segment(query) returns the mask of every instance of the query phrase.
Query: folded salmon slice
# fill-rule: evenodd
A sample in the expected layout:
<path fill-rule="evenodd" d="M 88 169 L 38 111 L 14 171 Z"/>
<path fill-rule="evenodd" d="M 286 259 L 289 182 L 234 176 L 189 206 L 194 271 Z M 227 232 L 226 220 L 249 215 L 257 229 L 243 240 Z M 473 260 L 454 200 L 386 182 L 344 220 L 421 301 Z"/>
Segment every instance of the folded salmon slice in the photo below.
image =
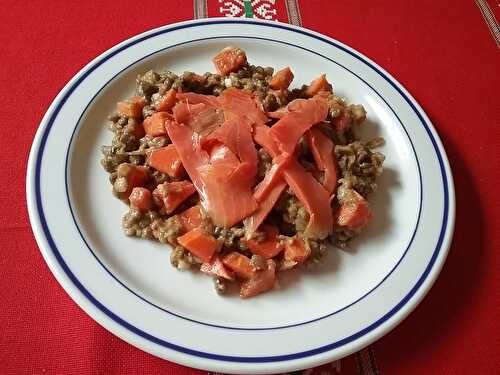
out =
<path fill-rule="evenodd" d="M 191 121 L 193 117 L 197 115 L 201 112 L 209 108 L 205 103 L 190 104 L 186 101 L 181 101 L 176 104 L 173 108 L 173 114 L 176 121 L 180 124 L 184 124 L 188 125 L 189 121 Z"/>
<path fill-rule="evenodd" d="M 274 140 L 270 137 L 270 128 L 265 125 L 258 125 L 260 126 L 255 126 L 254 131 L 254 141 L 265 149 L 273 158 L 280 154 L 280 151 Z"/>
<path fill-rule="evenodd" d="M 279 149 L 284 153 L 292 154 L 298 142 L 305 132 L 315 124 L 326 119 L 328 111 L 328 106 L 325 100 L 320 98 L 313 98 L 308 100 L 302 99 L 298 99 L 293 101 L 287 106 L 289 113 L 283 116 L 271 129 L 271 137 L 276 142 Z"/>
<path fill-rule="evenodd" d="M 330 195 L 316 179 L 309 173 L 295 160 L 291 160 L 284 171 L 284 176 L 286 181 L 297 197 L 304 205 L 310 216 L 309 222 L 304 233 L 305 237 L 322 239 L 326 237 L 332 232 L 333 226 L 333 214 L 330 205 Z"/>
<path fill-rule="evenodd" d="M 297 162 L 294 158 L 290 158 L 286 166 L 283 170 L 283 175 L 286 182 L 291 188 L 297 197 L 305 207 L 310 216 L 310 220 L 304 234 L 307 238 L 324 238 L 333 231 L 333 214 L 329 202 L 330 195 L 320 183 Z M 273 141 L 271 137 L 271 130 L 265 126 L 256 127 L 256 132 L 254 138 L 256 142 L 266 149 L 273 157 L 277 157 L 276 146 L 273 146 Z"/>
<path fill-rule="evenodd" d="M 267 117 L 261 106 L 255 99 L 253 94 L 247 91 L 231 88 L 224 90 L 218 98 L 220 104 L 224 111 L 226 119 L 233 117 L 245 117 L 249 119 L 252 124 L 262 124 L 268 121 Z"/>
<path fill-rule="evenodd" d="M 210 148 L 209 154 L 209 158 L 210 164 L 198 167 L 198 171 L 204 171 L 208 168 L 217 168 L 219 177 L 226 183 L 230 181 L 234 176 L 234 174 L 238 168 L 240 164 L 238 159 L 234 153 L 225 145 L 221 143 L 218 143 Z"/>
<path fill-rule="evenodd" d="M 198 168 L 209 163 L 209 156 L 207 152 L 202 149 L 200 142 L 201 136 L 194 132 L 190 127 L 180 124 L 174 120 L 170 120 L 165 123 L 166 130 L 176 149 L 183 165 L 197 191 L 198 191 L 202 200 L 206 200 L 206 196 L 204 190 L 204 184 L 198 172 Z"/>
<path fill-rule="evenodd" d="M 209 104 L 201 103 L 191 104 L 185 101 L 177 103 L 173 109 L 174 118 L 178 123 L 187 125 L 197 133 L 204 136 L 209 134 L 220 126 L 221 126 L 224 121 L 224 116 L 222 110 Z"/>
<path fill-rule="evenodd" d="M 233 226 L 254 212 L 257 208 L 257 203 L 253 196 L 249 180 L 242 179 L 238 173 L 238 169 L 241 164 L 236 156 L 226 145 L 220 144 L 212 148 L 210 164 L 199 167 L 198 171 L 204 183 L 204 187 L 207 199 L 206 209 L 215 225 L 222 227 L 228 228 Z"/>
<path fill-rule="evenodd" d="M 239 167 L 239 172 L 244 180 L 253 180 L 257 172 L 257 153 L 253 142 L 252 131 L 252 127 L 248 119 L 241 117 L 237 118 L 236 116 L 227 120 L 218 128 L 203 140 L 202 144 L 207 150 L 212 144 L 221 143 L 227 146 L 238 159 L 242 163 Z"/>
<path fill-rule="evenodd" d="M 276 204 L 279 198 L 287 186 L 282 173 L 288 162 L 292 158 L 283 154 L 274 158 L 272 167 L 265 176 L 263 180 L 255 187 L 253 195 L 258 204 L 257 210 L 250 216 L 244 220 L 244 224 L 246 231 L 246 239 L 251 238 L 254 233 L 262 223 Z"/>
<path fill-rule="evenodd" d="M 279 184 L 283 179 L 283 171 L 286 167 L 292 156 L 284 154 L 281 154 L 274 158 L 272 166 L 270 170 L 266 174 L 263 180 L 255 187 L 254 192 L 254 196 L 258 203 L 260 202 L 267 196 L 271 189 L 273 189 L 275 185 Z"/>
<path fill-rule="evenodd" d="M 311 150 L 317 166 L 324 174 L 322 186 L 331 194 L 334 194 L 337 183 L 337 164 L 334 152 L 334 144 L 322 131 L 316 128 L 311 128 L 305 135 L 308 145 Z"/>
<path fill-rule="evenodd" d="M 187 92 L 185 93 L 177 93 L 176 98 L 182 101 L 184 100 L 188 102 L 186 103 L 193 104 L 203 104 L 214 107 L 220 107 L 220 104 L 216 96 L 211 95 L 207 95 L 199 94 L 191 92 Z"/>
<path fill-rule="evenodd" d="M 246 239 L 252 238 L 252 236 L 268 215 L 276 204 L 281 195 L 287 186 L 287 184 L 281 175 L 272 185 L 268 185 L 269 187 L 265 194 L 261 198 L 258 202 L 258 207 L 254 213 L 243 221 L 245 229 L 245 235 Z M 255 191 L 254 196 L 255 198 Z"/>
<path fill-rule="evenodd" d="M 215 225 L 228 228 L 239 222 L 254 212 L 258 207 L 252 193 L 250 180 L 241 178 L 238 172 L 242 164 L 237 157 L 226 145 L 219 144 L 211 148 L 210 154 L 201 147 L 200 141 L 201 137 L 190 128 L 170 120 L 166 125 L 168 134 L 176 148 L 186 171 L 190 177 L 200 196 L 202 203 Z"/>
<path fill-rule="evenodd" d="M 285 115 L 289 113 L 290 112 L 286 110 L 286 108 L 282 109 L 280 109 L 276 111 L 267 112 L 267 116 L 274 119 L 280 119 L 284 117 Z"/>

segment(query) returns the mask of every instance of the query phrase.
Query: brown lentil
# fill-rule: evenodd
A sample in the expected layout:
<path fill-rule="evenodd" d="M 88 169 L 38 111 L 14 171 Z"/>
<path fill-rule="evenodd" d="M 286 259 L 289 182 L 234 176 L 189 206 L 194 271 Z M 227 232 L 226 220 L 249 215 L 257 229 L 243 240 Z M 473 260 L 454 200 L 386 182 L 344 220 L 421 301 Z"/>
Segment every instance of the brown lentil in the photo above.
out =
<path fill-rule="evenodd" d="M 110 146 L 103 146 L 101 163 L 107 172 L 115 195 L 122 199 L 127 199 L 122 195 L 130 190 L 126 178 L 128 164 L 145 165 L 148 150 L 164 147 L 170 143 L 168 136 L 152 137 L 147 135 L 136 140 L 136 128 L 144 118 L 152 115 L 168 90 L 173 89 L 185 92 L 190 91 L 198 93 L 219 96 L 226 88 L 233 87 L 251 91 L 262 104 L 265 111 L 274 111 L 284 107 L 292 100 L 305 97 L 306 84 L 297 89 L 276 91 L 269 88 L 269 83 L 274 72 L 274 68 L 256 66 L 247 64 L 238 71 L 224 76 L 207 72 L 201 76 L 187 70 L 179 76 L 171 71 L 157 72 L 150 70 L 136 78 L 136 93 L 145 100 L 141 119 L 130 118 L 116 113 L 110 115 L 108 127 L 114 134 Z M 383 138 L 377 138 L 365 143 L 357 141 L 354 126 L 343 132 L 337 133 L 331 122 L 345 111 L 349 111 L 353 124 L 359 125 L 366 120 L 366 111 L 361 105 L 347 104 L 345 99 L 332 93 L 328 98 L 328 115 L 326 121 L 317 126 L 335 143 L 335 155 L 338 161 L 339 171 L 338 191 L 332 205 L 334 210 L 342 203 L 348 201 L 354 189 L 365 197 L 376 189 L 376 178 L 381 174 L 384 155 L 372 150 L 383 144 Z M 127 235 L 156 240 L 173 246 L 170 258 L 172 265 L 180 270 L 195 266 L 199 268 L 201 261 L 177 244 L 177 237 L 183 233 L 177 214 L 169 217 L 158 206 L 144 213 L 130 207 L 122 220 L 123 229 Z M 304 231 L 309 221 L 309 213 L 289 188 L 282 195 L 266 221 L 279 227 L 282 241 Z M 214 226 L 209 218 L 205 217 L 202 226 L 209 233 L 214 235 L 221 244 L 221 252 L 237 251 L 251 258 L 251 264 L 254 270 L 266 269 L 267 265 L 264 258 L 251 254 L 244 242 L 245 231 L 243 227 L 221 228 Z M 307 240 L 306 245 L 312 250 L 308 263 L 316 263 L 327 251 L 327 240 Z M 299 161 L 307 170 L 314 172 L 315 166 L 306 142 L 302 139 L 299 143 L 296 152 Z M 261 181 L 272 166 L 272 157 L 262 149 L 258 149 L 258 170 L 256 184 Z M 336 226 L 330 240 L 339 247 L 347 247 L 348 241 L 358 233 Z M 149 167 L 151 178 L 147 188 L 152 190 L 159 184 L 175 180 L 169 176 Z M 177 213 L 199 203 L 199 197 L 195 194 L 179 207 Z M 217 293 L 227 292 L 227 280 L 215 277 L 214 282 Z M 296 262 L 277 258 L 279 269 L 287 269 L 296 266 Z M 258 240 L 265 240 L 265 231 L 256 231 L 251 238 Z M 321 182 L 321 174 L 312 173 Z M 277 122 L 273 119 L 268 125 Z"/>

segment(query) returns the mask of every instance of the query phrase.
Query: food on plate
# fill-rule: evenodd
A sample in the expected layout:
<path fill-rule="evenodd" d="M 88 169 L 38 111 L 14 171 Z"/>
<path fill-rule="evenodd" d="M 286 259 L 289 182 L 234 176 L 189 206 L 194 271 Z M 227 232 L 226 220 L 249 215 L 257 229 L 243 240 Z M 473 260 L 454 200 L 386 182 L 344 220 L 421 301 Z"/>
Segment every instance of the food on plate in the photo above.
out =
<path fill-rule="evenodd" d="M 365 142 L 356 138 L 356 127 L 365 126 L 366 112 L 362 106 L 349 104 L 335 93 L 325 74 L 319 74 L 310 84 L 292 89 L 294 76 L 291 67 L 284 67 L 275 73 L 273 68 L 250 65 L 244 51 L 236 47 L 226 47 L 212 59 L 217 73 L 196 74 L 149 71 L 137 77 L 136 95 L 117 103 L 116 113 L 110 116 L 110 130 L 114 133 L 111 145 L 102 147 L 102 166 L 109 172 L 113 194 L 130 206 L 121 223 L 126 234 L 171 245 L 171 264 L 180 269 L 194 268 L 214 278 L 216 291 L 224 293 L 230 283 L 238 283 L 241 298 L 249 298 L 273 289 L 279 272 L 319 262 L 332 243 L 342 248 L 369 223 L 373 216 L 367 198 L 376 188 L 376 178 L 382 173 L 383 155 L 374 149 L 383 143 L 381 137 Z"/>

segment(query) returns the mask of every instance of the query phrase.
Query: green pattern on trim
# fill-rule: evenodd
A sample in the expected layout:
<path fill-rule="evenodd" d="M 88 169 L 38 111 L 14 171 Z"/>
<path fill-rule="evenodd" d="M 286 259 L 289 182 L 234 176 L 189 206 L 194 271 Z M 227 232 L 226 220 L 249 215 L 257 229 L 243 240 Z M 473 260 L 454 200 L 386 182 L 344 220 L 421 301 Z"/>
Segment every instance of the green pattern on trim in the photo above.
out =
<path fill-rule="evenodd" d="M 251 3 L 249 0 L 245 0 L 244 2 L 245 16 L 247 18 L 253 18 L 254 16 L 254 15 Z"/>

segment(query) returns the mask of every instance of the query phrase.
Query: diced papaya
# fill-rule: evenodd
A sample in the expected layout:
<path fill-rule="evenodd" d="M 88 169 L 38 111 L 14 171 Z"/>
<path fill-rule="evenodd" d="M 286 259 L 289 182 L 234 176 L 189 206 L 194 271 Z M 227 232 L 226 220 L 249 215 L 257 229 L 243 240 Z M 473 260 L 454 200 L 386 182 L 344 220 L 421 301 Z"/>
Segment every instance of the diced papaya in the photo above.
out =
<path fill-rule="evenodd" d="M 203 263 L 200 268 L 201 272 L 208 274 L 212 276 L 219 277 L 229 280 L 234 280 L 234 274 L 225 267 L 218 256 L 215 256 L 210 263 Z"/>
<path fill-rule="evenodd" d="M 134 187 L 142 187 L 146 185 L 149 180 L 149 173 L 147 168 L 142 166 L 137 166 L 133 164 L 127 163 L 123 163 L 118 166 L 117 171 L 117 178 L 114 183 L 114 191 L 120 199 L 128 199 Z"/>
<path fill-rule="evenodd" d="M 298 263 L 302 263 L 309 257 L 311 253 L 311 249 L 304 243 L 302 239 L 301 239 L 296 236 L 294 236 L 290 241 L 286 241 L 284 246 L 284 259 Z"/>
<path fill-rule="evenodd" d="M 200 205 L 196 205 L 184 211 L 178 215 L 183 231 L 187 232 L 195 228 L 200 227 L 203 223 L 203 217 Z"/>
<path fill-rule="evenodd" d="M 245 279 L 250 279 L 254 272 L 250 262 L 250 259 L 244 255 L 240 253 L 233 251 L 222 258 L 222 262 L 230 269 L 239 277 Z"/>
<path fill-rule="evenodd" d="M 184 169 L 182 163 L 175 147 L 172 143 L 169 145 L 158 149 L 154 149 L 149 152 L 147 158 L 147 164 L 150 166 L 163 173 L 165 173 L 172 177 L 181 177 L 184 173 Z"/>
<path fill-rule="evenodd" d="M 240 296 L 243 298 L 249 298 L 265 292 L 273 288 L 275 283 L 275 277 L 276 279 L 275 270 L 276 266 L 274 261 L 269 259 L 267 262 L 268 268 L 264 270 L 254 272 L 251 278 L 246 281 L 242 283 L 240 290 Z"/>
<path fill-rule="evenodd" d="M 131 117 L 138 118 L 142 116 L 142 110 L 145 104 L 144 98 L 137 96 L 135 96 L 127 100 L 123 101 L 117 103 L 117 112 L 121 115 Z"/>
<path fill-rule="evenodd" d="M 152 205 L 152 198 L 151 191 L 146 188 L 140 187 L 134 187 L 129 197 L 130 205 L 140 211 L 143 212 L 150 210 Z"/>
<path fill-rule="evenodd" d="M 175 104 L 176 100 L 176 94 L 177 94 L 176 90 L 172 89 L 170 89 L 161 99 L 158 103 L 156 103 L 155 107 L 157 111 L 162 111 L 166 112 L 171 111 L 171 110 Z"/>
<path fill-rule="evenodd" d="M 209 263 L 217 250 L 219 246 L 218 241 L 211 235 L 207 233 L 201 228 L 196 228 L 177 238 L 178 243 L 204 262 Z"/>
<path fill-rule="evenodd" d="M 266 259 L 272 258 L 278 254 L 283 250 L 283 245 L 278 239 L 279 230 L 275 226 L 264 224 L 259 227 L 265 232 L 265 240 L 259 241 L 256 239 L 245 240 L 246 245 L 253 254 L 262 256 Z"/>
<path fill-rule="evenodd" d="M 130 131 L 135 138 L 137 139 L 141 139 L 145 135 L 145 131 L 142 123 L 133 123 L 126 126 L 130 128 Z"/>
<path fill-rule="evenodd" d="M 247 58 L 245 52 L 239 48 L 235 47 L 226 47 L 217 54 L 212 60 L 215 66 L 218 73 L 225 76 L 232 72 L 236 72 L 241 68 L 247 63 Z"/>
<path fill-rule="evenodd" d="M 159 206 L 163 206 L 167 214 L 172 213 L 176 208 L 196 191 L 196 190 L 192 183 L 188 181 L 185 180 L 181 181 L 166 182 L 157 186 L 157 187 L 153 192 L 153 196 L 155 203 Z"/>
<path fill-rule="evenodd" d="M 372 214 L 367 201 L 360 194 L 353 190 L 352 189 L 351 196 L 352 198 L 348 201 L 340 206 L 338 213 L 337 220 L 337 224 L 341 226 L 347 227 L 348 229 L 355 230 L 359 229 L 366 225 L 372 217 Z"/>
<path fill-rule="evenodd" d="M 283 69 L 274 74 L 269 84 L 272 89 L 277 90 L 283 90 L 287 89 L 293 80 L 294 76 L 290 68 L 288 67 L 287 67 Z"/>
<path fill-rule="evenodd" d="M 167 134 L 165 126 L 166 121 L 172 118 L 172 116 L 166 112 L 157 112 L 152 115 L 146 118 L 143 123 L 144 129 L 146 134 L 155 137 L 159 136 L 163 136 Z"/>
<path fill-rule="evenodd" d="M 324 73 L 317 78 L 311 82 L 311 83 L 307 88 L 304 94 L 308 97 L 312 97 L 322 91 L 326 91 L 331 92 L 332 88 L 331 84 L 327 81 L 326 76 Z"/>

